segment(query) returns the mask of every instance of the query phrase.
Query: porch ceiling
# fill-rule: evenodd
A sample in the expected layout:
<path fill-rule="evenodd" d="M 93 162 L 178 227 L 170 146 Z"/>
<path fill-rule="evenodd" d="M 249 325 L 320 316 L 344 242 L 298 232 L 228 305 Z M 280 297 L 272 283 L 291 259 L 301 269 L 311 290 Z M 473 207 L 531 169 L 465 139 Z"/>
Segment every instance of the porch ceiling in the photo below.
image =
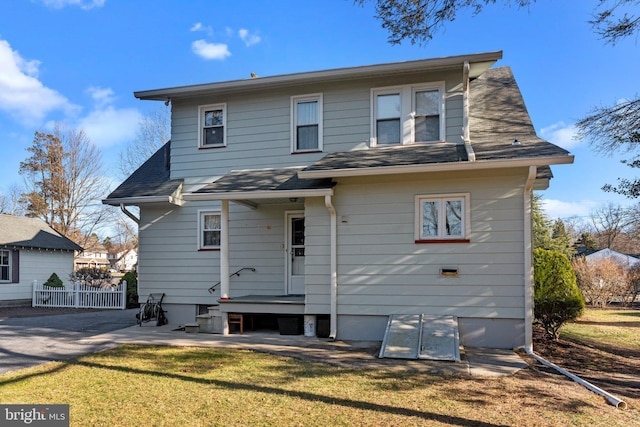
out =
<path fill-rule="evenodd" d="M 303 168 L 286 168 L 279 169 L 243 170 L 233 171 L 213 182 L 193 192 L 184 194 L 183 199 L 188 200 L 231 200 L 256 205 L 266 203 L 276 203 L 283 202 L 300 201 L 305 197 L 332 195 L 334 183 L 331 178 L 321 178 L 303 179 L 299 178 L 298 173 Z"/>

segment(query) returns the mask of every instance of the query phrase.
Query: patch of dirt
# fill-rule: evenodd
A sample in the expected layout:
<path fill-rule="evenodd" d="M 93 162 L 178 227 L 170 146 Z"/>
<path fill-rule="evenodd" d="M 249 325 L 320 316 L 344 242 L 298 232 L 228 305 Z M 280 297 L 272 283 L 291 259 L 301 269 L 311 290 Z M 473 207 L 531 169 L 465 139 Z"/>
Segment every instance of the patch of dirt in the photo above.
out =
<path fill-rule="evenodd" d="M 629 399 L 640 399 L 640 351 L 629 349 L 620 348 L 601 343 L 596 347 L 561 339 L 554 341 L 547 338 L 543 328 L 534 327 L 534 350 L 537 354 L 583 379 L 620 398 Z M 528 363 L 541 371 L 556 373 L 557 371 L 540 364 L 530 357 Z M 632 406 L 637 407 L 640 401 Z M 633 405 L 627 401 L 628 406 Z"/>

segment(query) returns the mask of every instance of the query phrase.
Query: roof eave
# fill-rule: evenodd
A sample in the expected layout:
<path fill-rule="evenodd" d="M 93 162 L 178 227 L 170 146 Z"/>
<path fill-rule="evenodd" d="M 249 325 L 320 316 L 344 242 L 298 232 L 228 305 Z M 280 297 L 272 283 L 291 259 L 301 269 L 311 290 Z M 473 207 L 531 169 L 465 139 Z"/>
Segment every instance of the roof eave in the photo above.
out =
<path fill-rule="evenodd" d="M 178 197 L 172 196 L 138 196 L 134 197 L 127 197 L 119 198 L 103 199 L 102 202 L 104 204 L 114 206 L 127 205 L 154 204 L 161 204 L 165 203 L 180 206 L 183 204 L 183 199 Z"/>
<path fill-rule="evenodd" d="M 226 192 L 206 193 L 204 192 L 200 193 L 196 192 L 192 193 L 184 193 L 182 197 L 187 201 L 204 201 L 227 200 L 258 200 L 288 198 L 319 197 L 323 197 L 327 195 L 333 195 L 333 188 L 326 189 L 287 190 L 261 191 Z"/>
<path fill-rule="evenodd" d="M 134 97 L 143 100 L 158 100 L 165 101 L 173 98 L 199 96 L 214 92 L 220 93 L 240 92 L 259 89 L 270 89 L 308 83 L 314 83 L 370 77 L 389 74 L 406 73 L 428 70 L 435 70 L 462 67 L 465 62 L 470 62 L 472 78 L 480 75 L 494 63 L 502 58 L 502 50 L 484 53 L 464 55 L 373 65 L 344 68 L 246 79 L 214 83 L 192 85 L 140 91 L 134 91 Z"/>
<path fill-rule="evenodd" d="M 389 166 L 366 168 L 355 168 L 341 169 L 300 171 L 298 174 L 301 179 L 352 177 L 362 176 L 381 175 L 452 171 L 469 170 L 522 167 L 531 166 L 545 166 L 561 164 L 572 164 L 575 156 L 569 155 L 568 156 L 513 159 L 483 160 L 479 160 L 472 162 L 459 162 L 449 163 L 427 164 L 403 166 Z"/>

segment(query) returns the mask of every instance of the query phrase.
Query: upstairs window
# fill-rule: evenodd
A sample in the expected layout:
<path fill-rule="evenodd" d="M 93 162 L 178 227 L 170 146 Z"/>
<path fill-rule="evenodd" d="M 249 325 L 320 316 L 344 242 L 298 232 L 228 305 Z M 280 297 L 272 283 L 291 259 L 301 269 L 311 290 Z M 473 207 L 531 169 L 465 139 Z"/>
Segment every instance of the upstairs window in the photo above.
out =
<path fill-rule="evenodd" d="M 292 124 L 292 152 L 322 151 L 322 97 L 320 94 L 312 95 L 299 96 L 291 98 Z"/>
<path fill-rule="evenodd" d="M 210 249 L 220 249 L 221 231 L 221 214 L 217 211 L 201 211 L 199 214 L 199 249 L 203 250 Z"/>
<path fill-rule="evenodd" d="M 376 89 L 372 90 L 372 146 L 401 145 L 429 142 L 437 142 L 444 141 L 444 83 L 418 85 Z"/>
<path fill-rule="evenodd" d="M 226 104 L 219 104 L 215 105 L 202 106 L 199 108 L 200 134 L 200 147 L 205 148 L 222 147 L 226 146 Z"/>
<path fill-rule="evenodd" d="M 453 241 L 468 240 L 470 215 L 469 212 L 469 194 L 453 194 L 451 195 L 425 196 L 416 196 L 416 231 L 415 235 L 416 241 L 426 242 L 435 241 Z"/>

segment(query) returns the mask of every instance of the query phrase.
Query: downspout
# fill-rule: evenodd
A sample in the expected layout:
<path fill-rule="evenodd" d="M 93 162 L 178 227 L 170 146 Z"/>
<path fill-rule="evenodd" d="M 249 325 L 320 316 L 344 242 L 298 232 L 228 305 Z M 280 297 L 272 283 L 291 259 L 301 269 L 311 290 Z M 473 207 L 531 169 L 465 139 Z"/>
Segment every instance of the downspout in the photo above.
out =
<path fill-rule="evenodd" d="M 330 296 L 330 331 L 329 338 L 335 340 L 337 336 L 337 292 L 338 288 L 337 277 L 337 214 L 335 208 L 332 203 L 332 197 L 329 195 L 325 195 L 325 205 L 330 214 Z"/>
<path fill-rule="evenodd" d="M 541 363 L 552 368 L 593 392 L 605 398 L 607 402 L 619 409 L 626 409 L 628 405 L 624 401 L 592 384 L 569 372 L 537 355 L 532 351 L 527 350 L 527 354 L 534 358 Z"/>
<path fill-rule="evenodd" d="M 121 203 L 119 206 L 120 206 L 121 211 L 131 219 L 138 224 L 140 223 L 140 219 L 137 217 L 131 212 L 127 210 L 125 205 Z"/>
<path fill-rule="evenodd" d="M 627 405 L 624 401 L 554 364 L 534 353 L 533 348 L 532 326 L 533 320 L 533 301 L 534 297 L 533 264 L 532 259 L 533 255 L 532 226 L 532 191 L 537 172 L 537 168 L 530 165 L 524 193 L 524 267 L 525 273 L 524 277 L 525 291 L 525 352 L 542 364 L 552 368 L 593 392 L 603 397 L 612 405 L 621 409 L 626 409 Z"/>
<path fill-rule="evenodd" d="M 532 329 L 533 317 L 533 300 L 534 296 L 533 275 L 533 262 L 532 213 L 532 191 L 537 173 L 537 166 L 529 166 L 529 170 L 524 189 L 524 264 L 524 317 L 525 339 L 525 349 L 528 353 L 533 351 L 533 333 Z"/>
<path fill-rule="evenodd" d="M 469 78 L 470 66 L 468 61 L 465 61 L 463 68 L 463 136 L 462 136 L 466 153 L 467 153 L 468 161 L 472 162 L 476 161 L 476 157 L 470 141 L 469 120 Z"/>

